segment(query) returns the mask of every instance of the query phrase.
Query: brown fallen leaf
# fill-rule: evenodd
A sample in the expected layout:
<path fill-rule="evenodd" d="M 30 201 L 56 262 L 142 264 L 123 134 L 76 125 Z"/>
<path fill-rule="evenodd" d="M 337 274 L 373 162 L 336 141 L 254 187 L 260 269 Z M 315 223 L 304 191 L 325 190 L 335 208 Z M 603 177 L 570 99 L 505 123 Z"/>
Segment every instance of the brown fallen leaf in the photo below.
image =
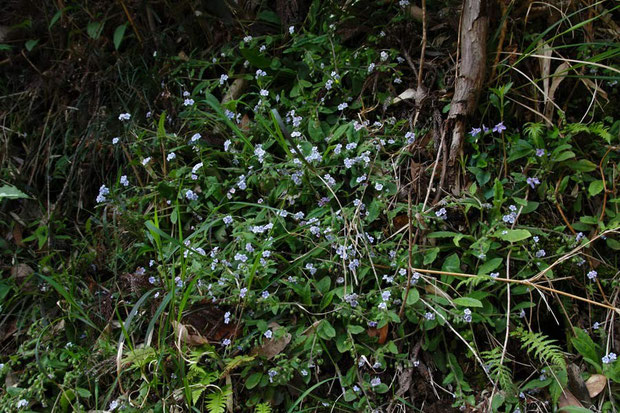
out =
<path fill-rule="evenodd" d="M 272 358 L 283 351 L 290 342 L 292 338 L 291 334 L 288 332 L 281 337 L 277 338 L 273 337 L 265 341 L 262 346 L 254 349 L 252 353 L 262 356 L 268 359 Z M 277 331 L 282 328 L 278 323 L 273 322 L 268 324 L 275 337 Z"/>
<path fill-rule="evenodd" d="M 604 375 L 598 374 L 594 374 L 585 382 L 589 394 L 591 398 L 595 397 L 599 394 L 604 390 L 607 383 L 607 379 Z"/>
<path fill-rule="evenodd" d="M 190 346 L 200 346 L 208 343 L 208 340 L 204 337 L 197 333 L 190 333 L 187 326 L 174 320 L 172 323 L 173 326 L 177 344 L 180 348 L 180 343 L 182 342 Z"/>
<path fill-rule="evenodd" d="M 381 328 L 378 329 L 373 327 L 367 329 L 367 333 L 369 337 L 378 337 L 378 343 L 380 344 L 384 344 L 387 338 L 388 328 L 388 324 L 387 324 Z"/>
<path fill-rule="evenodd" d="M 564 390 L 558 400 L 558 407 L 560 408 L 572 406 L 573 407 L 583 407 L 583 406 L 579 400 L 568 390 Z"/>

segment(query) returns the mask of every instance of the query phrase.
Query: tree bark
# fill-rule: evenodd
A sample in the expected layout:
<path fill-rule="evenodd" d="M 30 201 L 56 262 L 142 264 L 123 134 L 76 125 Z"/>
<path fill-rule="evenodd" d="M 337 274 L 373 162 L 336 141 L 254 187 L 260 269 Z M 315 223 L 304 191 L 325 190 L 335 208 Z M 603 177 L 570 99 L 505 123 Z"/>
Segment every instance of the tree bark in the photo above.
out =
<path fill-rule="evenodd" d="M 489 20 L 487 10 L 487 0 L 464 0 L 460 29 L 460 57 L 455 84 L 455 89 L 446 125 L 446 137 L 451 135 L 448 163 L 453 175 L 457 160 L 462 152 L 465 133 L 465 121 L 475 110 L 479 94 L 485 78 L 486 68 L 486 48 Z"/>

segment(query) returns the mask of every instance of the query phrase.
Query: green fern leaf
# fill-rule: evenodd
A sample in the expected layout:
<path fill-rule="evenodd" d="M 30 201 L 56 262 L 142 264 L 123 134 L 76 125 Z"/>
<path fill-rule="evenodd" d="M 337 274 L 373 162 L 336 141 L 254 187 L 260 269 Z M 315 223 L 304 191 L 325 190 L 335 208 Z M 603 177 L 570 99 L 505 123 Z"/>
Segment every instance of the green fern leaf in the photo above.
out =
<path fill-rule="evenodd" d="M 223 390 L 214 392 L 206 396 L 207 402 L 207 408 L 209 413 L 225 413 L 226 407 L 227 399 L 231 392 L 229 388 L 224 388 Z"/>
<path fill-rule="evenodd" d="M 272 411 L 272 409 L 269 403 L 261 403 L 257 405 L 255 409 L 255 413 L 271 413 Z"/>
<path fill-rule="evenodd" d="M 561 348 L 556 344 L 554 340 L 550 339 L 542 333 L 536 333 L 519 328 L 511 334 L 517 337 L 521 340 L 523 349 L 526 349 L 529 354 L 531 354 L 542 363 L 547 363 L 559 368 L 565 368 L 566 364 L 564 358 Z"/>

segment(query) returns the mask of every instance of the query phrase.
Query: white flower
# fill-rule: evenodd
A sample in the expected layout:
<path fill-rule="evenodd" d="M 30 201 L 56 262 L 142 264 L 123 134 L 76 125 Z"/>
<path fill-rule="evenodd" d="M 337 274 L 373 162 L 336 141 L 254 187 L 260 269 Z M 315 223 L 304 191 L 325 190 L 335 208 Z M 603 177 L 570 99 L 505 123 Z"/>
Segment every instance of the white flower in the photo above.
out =
<path fill-rule="evenodd" d="M 172 152 L 167 155 L 167 161 L 170 161 L 176 158 L 176 154 L 173 152 Z"/>
<path fill-rule="evenodd" d="M 597 278 L 597 271 L 593 270 L 592 270 L 588 272 L 587 275 L 588 278 L 593 281 L 594 280 Z"/>
<path fill-rule="evenodd" d="M 395 78 L 394 81 L 395 84 L 401 84 L 402 82 L 403 81 L 399 78 Z"/>
<path fill-rule="evenodd" d="M 199 133 L 195 133 L 190 139 L 190 143 L 194 143 L 200 139 L 201 139 L 201 134 Z"/>
<path fill-rule="evenodd" d="M 267 330 L 266 332 L 265 330 L 264 336 L 269 339 L 271 339 L 273 335 L 273 334 L 272 330 Z"/>
<path fill-rule="evenodd" d="M 379 191 L 381 191 L 383 188 L 384 187 L 383 184 L 377 182 L 376 184 L 375 182 L 375 189 Z"/>
<path fill-rule="evenodd" d="M 144 158 L 141 162 L 143 166 L 145 166 L 150 162 L 151 158 L 152 157 L 146 157 L 148 158 Z"/>
<path fill-rule="evenodd" d="M 191 106 L 195 104 L 193 103 L 195 103 L 193 99 L 189 98 L 187 98 L 186 100 L 185 98 L 183 105 L 186 106 Z"/>
<path fill-rule="evenodd" d="M 224 149 L 227 153 L 229 150 L 229 148 L 232 143 L 230 139 L 229 139 L 224 142 Z"/>
<path fill-rule="evenodd" d="M 389 56 L 388 52 L 382 51 L 380 55 L 381 62 L 382 60 L 383 62 L 387 60 Z"/>
<path fill-rule="evenodd" d="M 291 35 L 294 34 L 295 31 L 295 27 L 294 26 L 290 26 L 288 30 Z"/>
<path fill-rule="evenodd" d="M 131 114 L 127 113 L 123 113 L 119 115 L 118 119 L 122 121 L 129 121 L 131 118 Z"/>
<path fill-rule="evenodd" d="M 260 95 L 264 97 L 267 97 L 269 94 L 268 90 L 264 89 L 261 89 L 260 91 Z"/>
<path fill-rule="evenodd" d="M 229 78 L 230 77 L 226 74 L 222 74 L 219 81 L 220 85 L 223 85 Z"/>
<path fill-rule="evenodd" d="M 371 63 L 368 67 L 368 73 L 371 73 L 375 68 L 375 63 Z"/>
<path fill-rule="evenodd" d="M 22 399 L 18 401 L 16 405 L 18 409 L 20 409 L 24 408 L 28 406 L 28 401 L 24 399 Z"/>
<path fill-rule="evenodd" d="M 111 411 L 115 410 L 119 406 L 119 402 L 117 398 L 116 400 L 113 400 L 110 404 L 108 410 Z"/>
<path fill-rule="evenodd" d="M 126 175 L 122 175 L 120 179 L 120 184 L 126 187 L 130 184 L 129 183 L 128 179 Z"/>
<path fill-rule="evenodd" d="M 347 108 L 348 107 L 348 103 L 344 102 L 338 105 L 338 110 L 343 110 Z"/>
<path fill-rule="evenodd" d="M 247 35 L 249 36 L 245 36 L 243 39 L 244 42 L 247 43 L 251 42 L 253 38 L 251 35 Z"/>
<path fill-rule="evenodd" d="M 112 139 L 112 144 L 115 145 L 120 141 L 120 138 L 118 137 L 116 137 Z"/>
<path fill-rule="evenodd" d="M 233 221 L 233 220 L 232 216 L 228 215 L 223 218 L 223 222 L 227 225 L 231 224 Z"/>
<path fill-rule="evenodd" d="M 370 383 L 372 387 L 376 387 L 380 385 L 381 383 L 381 379 L 378 377 L 376 377 L 372 379 Z"/>
<path fill-rule="evenodd" d="M 259 52 L 264 52 L 266 49 L 266 45 L 262 45 L 259 49 Z"/>
<path fill-rule="evenodd" d="M 267 75 L 268 74 L 264 71 L 260 69 L 259 68 L 256 72 L 256 78 L 262 77 Z"/>

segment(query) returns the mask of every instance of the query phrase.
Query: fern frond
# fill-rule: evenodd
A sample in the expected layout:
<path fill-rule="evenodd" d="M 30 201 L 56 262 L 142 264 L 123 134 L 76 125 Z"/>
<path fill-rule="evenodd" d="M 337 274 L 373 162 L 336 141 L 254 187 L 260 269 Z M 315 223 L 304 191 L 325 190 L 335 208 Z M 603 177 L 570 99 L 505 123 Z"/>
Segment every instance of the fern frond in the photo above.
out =
<path fill-rule="evenodd" d="M 227 399 L 231 392 L 230 388 L 225 388 L 220 391 L 216 391 L 207 395 L 206 397 L 207 401 L 207 408 L 209 413 L 225 413 L 226 407 Z"/>
<path fill-rule="evenodd" d="M 489 375 L 493 378 L 496 379 L 499 384 L 501 389 L 508 393 L 512 394 L 516 393 L 516 388 L 513 382 L 511 369 L 501 362 L 501 357 L 502 351 L 501 347 L 496 347 L 492 349 L 493 350 L 481 352 L 481 356 L 485 360 Z M 504 363 L 508 360 L 504 357 Z"/>
<path fill-rule="evenodd" d="M 272 413 L 272 409 L 269 403 L 261 403 L 257 405 L 255 409 L 255 413 Z"/>
<path fill-rule="evenodd" d="M 511 334 L 517 337 L 521 340 L 523 349 L 526 349 L 529 354 L 533 354 L 536 359 L 543 363 L 548 363 L 552 365 L 563 369 L 566 365 L 561 348 L 555 342 L 555 340 L 549 338 L 542 333 L 536 333 L 524 330 L 520 328 Z"/>
<path fill-rule="evenodd" d="M 543 130 L 543 124 L 541 123 L 529 122 L 525 124 L 524 133 L 532 140 L 536 140 L 542 138 Z"/>

